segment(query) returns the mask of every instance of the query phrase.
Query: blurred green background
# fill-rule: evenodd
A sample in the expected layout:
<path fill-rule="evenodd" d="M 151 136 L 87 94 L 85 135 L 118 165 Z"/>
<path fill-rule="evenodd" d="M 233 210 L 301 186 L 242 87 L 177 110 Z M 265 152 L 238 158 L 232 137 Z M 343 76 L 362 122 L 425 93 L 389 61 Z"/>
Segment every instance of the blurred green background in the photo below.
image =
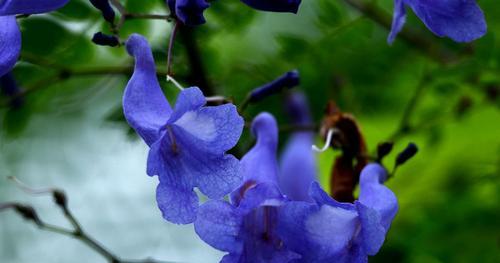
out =
<path fill-rule="evenodd" d="M 486 36 L 471 44 L 459 44 L 433 36 L 410 11 L 406 27 L 426 45 L 416 45 L 400 36 L 391 47 L 386 42 L 387 28 L 340 0 L 304 0 L 298 15 L 256 12 L 237 0 L 214 1 L 206 13 L 207 24 L 194 29 L 182 29 L 174 46 L 173 70 L 176 79 L 184 85 L 200 85 L 207 95 L 225 95 L 240 103 L 249 90 L 273 79 L 286 71 L 297 68 L 302 76 L 300 90 L 306 93 L 316 122 L 320 122 L 327 100 L 334 100 L 344 112 L 352 113 L 358 120 L 372 153 L 377 144 L 390 138 L 396 139 L 395 152 L 402 150 L 408 142 L 415 141 L 422 151 L 401 169 L 387 185 L 396 192 L 400 202 L 400 209 L 382 249 L 370 262 L 500 262 L 500 17 L 500 7 L 497 0 L 478 0 L 485 13 L 489 28 Z M 48 197 L 33 197 L 22 192 L 4 177 L 15 176 L 32 186 L 57 186 L 65 189 L 70 199 L 70 206 L 87 230 L 111 250 L 126 258 L 143 258 L 149 256 L 160 259 L 187 262 L 216 262 L 222 254 L 197 239 L 191 226 L 176 226 L 162 220 L 155 203 L 154 192 L 157 181 L 145 175 L 147 147 L 127 126 L 121 112 L 121 97 L 133 64 L 123 48 L 98 47 L 90 42 L 93 33 L 100 31 L 110 34 L 110 27 L 85 0 L 72 0 L 65 8 L 53 13 L 19 20 L 23 34 L 22 56 L 13 73 L 25 92 L 23 105 L 18 108 L 10 107 L 11 98 L 0 95 L 0 202 L 17 200 L 34 204 L 44 219 L 62 225 L 68 225 Z M 9 211 L 0 214 L 0 262 L 105 262 L 100 257 L 76 240 L 41 231 Z M 165 71 L 167 45 L 171 28 L 166 21 L 126 20 L 119 34 L 122 39 L 135 32 L 145 35 L 151 42 L 159 71 Z M 244 113 L 248 121 L 262 110 L 273 113 L 281 124 L 286 125 L 288 121 L 283 102 L 285 96 L 277 95 L 252 106 Z M 129 12 L 167 14 L 162 0 L 123 0 Z M 326 185 L 332 162 L 339 153 L 331 150 L 318 156 L 321 180 Z M 393 0 L 366 1 L 371 8 L 376 7 L 390 15 Z M 176 88 L 160 79 L 171 103 L 178 92 Z M 248 149 L 252 142 L 247 129 L 238 147 L 240 152 Z M 392 168 L 394 158 L 394 154 L 385 159 L 387 167 Z M 282 132 L 280 136 L 282 145 L 290 133 Z"/>

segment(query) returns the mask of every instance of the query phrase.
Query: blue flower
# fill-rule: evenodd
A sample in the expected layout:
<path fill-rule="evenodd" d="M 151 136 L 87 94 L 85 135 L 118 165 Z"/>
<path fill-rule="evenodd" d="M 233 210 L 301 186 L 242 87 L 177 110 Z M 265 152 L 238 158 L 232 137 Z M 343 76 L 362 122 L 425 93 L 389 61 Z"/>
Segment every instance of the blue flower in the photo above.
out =
<path fill-rule="evenodd" d="M 0 3 L 0 76 L 2 76 L 11 70 L 17 61 L 21 47 L 21 33 L 17 24 L 15 15 L 20 14 L 32 14 L 45 13 L 59 8 L 65 5 L 70 0 L 25 0 L 21 1 L 17 0 L 5 0 Z"/>
<path fill-rule="evenodd" d="M 161 91 L 156 75 L 155 65 L 150 48 L 146 39 L 134 33 L 128 40 L 126 44 L 127 50 L 135 59 L 135 70 L 126 88 L 123 100 L 124 113 L 128 122 L 150 147 L 147 166 L 147 172 L 150 176 L 158 175 L 160 180 L 157 190 L 157 201 L 164 218 L 170 222 L 183 224 L 190 223 L 195 220 L 198 207 L 198 197 L 192 188 L 197 187 L 204 194 L 210 198 L 221 198 L 236 188 L 242 182 L 239 172 L 239 161 L 233 156 L 224 153 L 235 146 L 241 134 L 244 123 L 242 118 L 238 115 L 235 105 L 229 104 L 213 107 L 205 107 L 206 100 L 201 91 L 196 87 L 184 89 L 179 95 L 173 110 Z"/>
<path fill-rule="evenodd" d="M 470 42 L 484 35 L 488 31 L 483 12 L 477 4 L 475 0 L 442 0 L 438 1 L 422 0 L 395 0 L 392 28 L 387 42 L 392 43 L 405 24 L 406 16 L 406 6 L 409 6 L 431 31 L 438 36 L 443 37 L 448 37 L 457 42 Z"/>
<path fill-rule="evenodd" d="M 393 192 L 383 185 L 387 175 L 385 169 L 378 164 L 369 164 L 363 170 L 360 177 L 360 197 L 354 204 L 337 202 L 321 189 L 318 183 L 313 183 L 310 189 L 310 195 L 315 203 L 295 201 L 286 203 L 281 207 L 278 214 L 279 220 L 278 231 L 284 243 L 291 249 L 303 257 L 297 262 L 319 262 L 356 263 L 368 261 L 368 255 L 375 255 L 379 250 L 385 240 L 385 236 L 398 209 L 397 200 Z"/>
<path fill-rule="evenodd" d="M 199 25 L 204 24 L 206 20 L 203 15 L 204 10 L 211 6 L 204 0 L 167 0 L 167 3 L 170 9 L 178 18 L 183 24 L 190 26 L 195 26 Z"/>
<path fill-rule="evenodd" d="M 299 7 L 301 3 L 301 0 L 241 0 L 242 2 L 255 9 L 264 11 L 279 12 L 286 12 L 297 13 Z"/>
<path fill-rule="evenodd" d="M 297 253 L 291 252 L 276 231 L 278 220 L 279 207 L 288 201 L 279 190 L 278 181 L 278 163 L 276 158 L 278 134 L 276 121 L 270 114 L 262 113 L 256 117 L 252 125 L 252 130 L 257 139 L 257 144 L 241 159 L 241 172 L 244 178 L 243 184 L 231 194 L 231 203 L 223 201 L 209 201 L 201 206 L 195 225 L 196 232 L 205 242 L 217 249 L 228 252 L 220 262 L 271 262 L 280 263 L 289 262 L 300 257 Z"/>
<path fill-rule="evenodd" d="M 316 180 L 317 171 L 315 155 L 310 146 L 314 144 L 314 133 L 311 131 L 299 131 L 292 134 L 287 143 L 281 157 L 281 172 L 279 180 L 281 189 L 289 199 L 297 201 L 312 201 L 309 195 L 308 189 L 312 182 Z M 312 122 L 310 115 L 309 110 L 305 96 L 301 93 L 293 93 L 288 99 L 287 103 L 289 115 L 292 117 L 294 124 L 301 125 L 306 125 Z"/>

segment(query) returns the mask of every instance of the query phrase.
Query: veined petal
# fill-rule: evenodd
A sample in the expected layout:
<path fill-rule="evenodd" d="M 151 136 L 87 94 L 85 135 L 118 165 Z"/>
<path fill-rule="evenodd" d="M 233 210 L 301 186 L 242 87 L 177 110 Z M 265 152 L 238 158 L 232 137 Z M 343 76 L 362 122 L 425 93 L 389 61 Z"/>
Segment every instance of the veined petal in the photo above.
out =
<path fill-rule="evenodd" d="M 160 130 L 167 122 L 171 114 L 172 110 L 159 85 L 156 75 L 155 63 L 147 40 L 143 37 L 137 34 L 132 34 L 127 41 L 127 50 L 135 59 L 135 68 L 132 77 L 128 83 L 124 93 L 123 102 L 124 113 L 128 122 L 134 129 L 144 140 L 149 145 L 151 145 L 160 138 L 161 134 Z"/>
<path fill-rule="evenodd" d="M 336 207 L 342 208 L 348 210 L 354 210 L 356 209 L 354 205 L 350 203 L 345 203 L 339 202 L 334 199 L 327 194 L 321 187 L 318 182 L 317 183 L 316 181 L 312 183 L 310 187 L 309 194 L 314 201 L 315 201 L 317 205 L 321 206 L 326 204 L 331 206 Z"/>
<path fill-rule="evenodd" d="M 237 204 L 241 214 L 245 215 L 258 207 L 262 206 L 277 207 L 282 205 L 285 200 L 278 187 L 274 184 L 260 183 L 248 189 L 240 196 L 240 200 Z"/>
<path fill-rule="evenodd" d="M 160 176 L 160 181 L 163 173 L 165 173 L 174 180 L 181 177 L 188 182 L 191 187 L 198 187 L 202 193 L 211 198 L 221 198 L 235 189 L 241 184 L 241 174 L 238 172 L 240 167 L 239 161 L 233 156 L 228 154 L 224 155 L 215 155 L 189 148 L 190 145 L 186 142 L 185 138 L 180 131 L 174 126 L 171 133 L 167 132 L 161 139 L 161 144 L 155 154 L 159 154 L 162 157 L 156 157 L 153 155 L 149 157 L 151 167 L 147 169 L 153 172 L 156 170 Z M 161 165 L 154 164 L 161 160 Z M 161 167 L 162 170 L 158 171 Z"/>
<path fill-rule="evenodd" d="M 361 229 L 360 234 L 358 237 L 358 241 L 362 246 L 366 254 L 371 255 L 375 255 L 379 251 L 383 244 L 385 239 L 386 231 L 382 225 L 380 224 L 381 220 L 379 213 L 373 209 L 366 206 L 359 202 L 356 202 L 356 205 L 361 223 Z"/>
<path fill-rule="evenodd" d="M 206 104 L 206 99 L 203 94 L 201 90 L 197 87 L 192 87 L 184 89 L 180 92 L 177 98 L 173 113 L 168 121 L 169 125 L 173 123 L 180 119 L 184 114 L 191 111 L 195 111 L 199 110 L 202 106 Z"/>
<path fill-rule="evenodd" d="M 157 188 L 156 195 L 157 202 L 164 218 L 168 221 L 178 224 L 188 224 L 195 221 L 198 208 L 198 198 L 196 194 L 189 185 L 184 178 L 165 178 L 160 175 L 160 182 Z"/>
<path fill-rule="evenodd" d="M 18 27 L 15 16 L 0 16 L 0 76 L 2 76 L 11 70 L 14 66 L 17 61 L 21 47 L 21 34 Z"/>
<path fill-rule="evenodd" d="M 359 226 L 358 213 L 354 210 L 349 210 L 339 207 L 335 207 L 327 205 L 319 206 L 307 202 L 295 201 L 285 204 L 280 208 L 278 230 L 284 242 L 291 250 L 299 253 L 302 257 L 301 262 L 331 262 L 326 260 L 341 253 L 348 248 Z"/>
<path fill-rule="evenodd" d="M 394 4 L 393 19 L 390 33 L 387 40 L 389 44 L 393 43 L 397 35 L 402 29 L 406 21 L 406 11 L 405 7 L 404 0 L 394 0 Z"/>
<path fill-rule="evenodd" d="M 8 15 L 25 14 L 33 14 L 44 13 L 52 11 L 62 7 L 70 1 L 68 0 L 4 0 L 2 1 L 0 0 L 0 16 Z"/>
<path fill-rule="evenodd" d="M 186 146 L 201 152 L 211 153 L 217 155 L 221 155 L 226 151 L 235 146 L 239 139 L 244 125 L 243 119 L 238 113 L 234 104 L 228 104 L 217 106 L 199 108 L 205 103 L 205 99 L 198 88 L 191 88 L 182 92 L 178 100 L 175 110 L 169 123 L 180 129 L 175 129 L 175 136 L 182 136 Z M 190 94 L 192 99 L 187 99 Z"/>
<path fill-rule="evenodd" d="M 280 12 L 284 12 L 297 13 L 299 7 L 301 3 L 301 0 L 241 0 L 242 2 L 255 9 L 265 11 Z"/>
<path fill-rule="evenodd" d="M 380 215 L 381 224 L 384 228 L 387 231 L 398 209 L 397 199 L 394 193 L 388 188 L 382 184 L 385 180 L 387 175 L 385 169 L 378 164 L 368 164 L 362 171 L 360 177 L 360 191 L 359 202 L 368 207 L 373 209 L 379 213 Z"/>
<path fill-rule="evenodd" d="M 407 4 L 411 7 L 416 14 L 433 33 L 441 37 L 447 36 L 457 42 L 470 42 L 484 35 L 488 31 L 483 12 L 477 4 L 475 0 L 452 0 L 440 1 L 418 0 L 406 0 Z"/>
<path fill-rule="evenodd" d="M 217 249 L 220 250 L 232 253 L 240 253 L 243 246 L 243 241 L 237 237 L 241 230 L 243 219 L 237 212 L 235 208 L 228 203 L 223 201 L 208 201 L 199 208 L 199 210 L 196 221 L 194 223 L 195 230 L 198 235 L 202 239 L 207 243 Z"/>

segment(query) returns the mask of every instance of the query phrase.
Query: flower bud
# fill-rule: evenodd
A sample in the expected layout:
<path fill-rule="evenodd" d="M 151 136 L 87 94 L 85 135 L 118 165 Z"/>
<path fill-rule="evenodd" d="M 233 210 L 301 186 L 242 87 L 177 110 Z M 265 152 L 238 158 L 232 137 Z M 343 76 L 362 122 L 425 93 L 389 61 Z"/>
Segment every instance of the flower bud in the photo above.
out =
<path fill-rule="evenodd" d="M 102 32 L 97 32 L 99 33 L 95 33 L 92 39 L 92 42 L 98 45 L 105 46 L 109 46 L 114 47 L 119 45 L 119 41 L 117 37 L 115 36 L 103 34 Z"/>
<path fill-rule="evenodd" d="M 396 166 L 402 165 L 403 164 L 414 156 L 418 151 L 418 147 L 413 143 L 409 143 L 407 147 L 400 153 L 398 155 L 396 159 Z"/>
<path fill-rule="evenodd" d="M 300 81 L 299 73 L 296 69 L 292 71 L 288 72 L 273 81 L 255 89 L 251 93 L 250 98 L 250 102 L 256 102 L 261 100 L 273 94 L 280 92 L 286 88 L 290 89 L 291 88 L 299 85 Z"/>
<path fill-rule="evenodd" d="M 91 4 L 96 8 L 101 11 L 102 15 L 106 21 L 110 22 L 108 23 L 113 23 L 115 18 L 115 13 L 109 2 L 109 0 L 90 0 Z"/>

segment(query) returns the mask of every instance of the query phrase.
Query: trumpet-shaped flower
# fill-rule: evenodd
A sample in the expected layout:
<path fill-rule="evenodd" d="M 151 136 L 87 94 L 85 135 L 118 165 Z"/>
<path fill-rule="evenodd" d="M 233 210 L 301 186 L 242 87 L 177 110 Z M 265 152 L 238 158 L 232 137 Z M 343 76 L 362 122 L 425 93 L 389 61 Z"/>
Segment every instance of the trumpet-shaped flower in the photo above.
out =
<path fill-rule="evenodd" d="M 311 150 L 311 146 L 314 142 L 314 133 L 310 131 L 297 131 L 292 134 L 287 143 L 281 157 L 281 171 L 279 179 L 281 189 L 288 198 L 295 201 L 312 201 L 309 195 L 308 189 L 312 182 L 316 180 L 317 169 L 316 166 L 316 160 L 314 154 Z M 306 98 L 302 93 L 293 93 L 287 100 L 288 111 L 293 123 L 297 125 L 306 125 L 312 123 Z"/>
<path fill-rule="evenodd" d="M 297 253 L 291 252 L 276 231 L 279 207 L 287 201 L 280 191 L 278 184 L 278 163 L 276 157 L 278 135 L 276 121 L 271 115 L 264 113 L 256 117 L 252 125 L 252 130 L 257 139 L 257 144 L 241 159 L 241 169 L 244 179 L 243 184 L 231 194 L 231 203 L 223 201 L 209 201 L 200 207 L 198 218 L 195 222 L 195 230 L 202 239 L 213 247 L 229 253 L 220 261 L 225 263 L 234 262 L 242 263 L 249 262 L 271 262 L 280 263 L 289 262 L 300 257 Z"/>
<path fill-rule="evenodd" d="M 440 37 L 448 37 L 457 42 L 469 42 L 481 37 L 486 33 L 487 28 L 483 12 L 477 4 L 475 0 L 394 0 L 394 11 L 391 31 L 387 42 L 392 43 L 405 24 L 406 16 L 406 6 L 409 6 L 415 13 L 433 33 Z"/>
<path fill-rule="evenodd" d="M 50 12 L 63 6 L 70 0 L 4 0 L 0 2 L 0 76 L 2 76 L 11 70 L 17 61 L 21 47 L 21 34 L 16 19 L 16 14 L 34 14 Z"/>
<path fill-rule="evenodd" d="M 238 114 L 235 105 L 229 104 L 213 107 L 203 106 L 207 103 L 201 91 L 196 87 L 185 89 L 180 92 L 173 110 L 161 90 L 156 75 L 155 65 L 150 48 L 145 38 L 134 33 L 128 40 L 126 46 L 128 51 L 135 59 L 135 70 L 126 88 L 123 100 L 124 113 L 128 122 L 150 147 L 147 166 L 147 172 L 150 176 L 158 175 L 159 181 L 156 194 L 158 205 L 165 219 L 174 223 L 186 224 L 195 221 L 198 205 L 198 195 L 192 190 L 196 187 L 209 198 L 218 199 L 234 190 L 242 182 L 239 172 L 239 162 L 234 156 L 224 153 L 235 146 L 241 134 L 244 122 Z"/>
<path fill-rule="evenodd" d="M 326 194 L 317 183 L 313 183 L 310 190 L 310 195 L 314 202 L 290 202 L 282 206 L 278 215 L 279 219 L 278 232 L 286 245 L 295 252 L 303 257 L 297 262 L 316 262 L 359 263 L 368 261 L 368 255 L 375 255 L 379 250 L 385 240 L 385 236 L 396 213 L 398 208 L 396 197 L 389 189 L 382 184 L 386 180 L 386 170 L 378 164 L 370 164 L 363 169 L 360 178 L 360 195 L 358 200 L 353 203 L 339 203 Z"/>

